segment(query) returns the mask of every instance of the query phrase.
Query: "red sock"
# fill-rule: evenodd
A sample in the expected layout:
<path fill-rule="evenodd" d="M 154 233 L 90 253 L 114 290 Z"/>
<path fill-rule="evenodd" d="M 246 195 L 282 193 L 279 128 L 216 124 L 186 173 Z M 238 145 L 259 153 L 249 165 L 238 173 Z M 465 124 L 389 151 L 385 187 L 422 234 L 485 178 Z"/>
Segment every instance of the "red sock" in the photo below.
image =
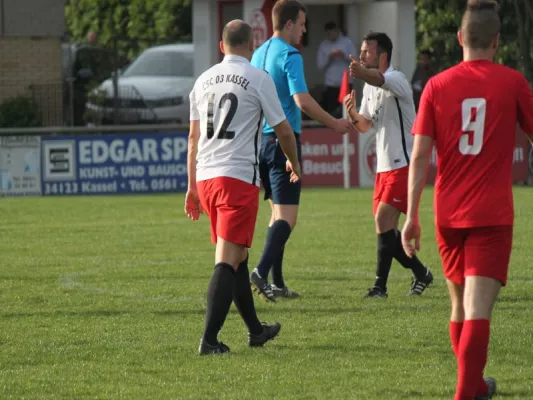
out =
<path fill-rule="evenodd" d="M 458 353 L 461 334 L 463 327 L 463 322 L 450 321 L 449 326 L 449 332 L 453 350 L 456 357 Z M 486 394 L 488 390 L 488 387 L 484 379 L 482 378 L 476 394 L 478 396 L 482 396 Z"/>
<path fill-rule="evenodd" d="M 478 320 L 465 320 L 462 329 L 458 351 L 458 379 L 456 391 L 455 400 L 473 400 L 480 390 L 480 385 L 483 380 L 483 373 L 487 358 L 490 333 L 490 324 L 489 320 L 483 319 Z"/>
<path fill-rule="evenodd" d="M 459 346 L 461 334 L 463 327 L 463 322 L 460 322 L 450 321 L 449 326 L 449 331 L 452 347 L 455 355 L 457 358 Z"/>

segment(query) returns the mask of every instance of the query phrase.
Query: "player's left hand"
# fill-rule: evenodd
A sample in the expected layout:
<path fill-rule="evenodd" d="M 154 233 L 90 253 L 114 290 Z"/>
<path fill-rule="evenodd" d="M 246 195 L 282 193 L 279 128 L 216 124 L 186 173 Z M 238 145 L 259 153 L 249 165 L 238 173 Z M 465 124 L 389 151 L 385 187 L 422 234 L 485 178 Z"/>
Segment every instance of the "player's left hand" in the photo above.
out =
<path fill-rule="evenodd" d="M 405 222 L 402 232 L 402 245 L 404 250 L 408 257 L 412 258 L 420 248 L 420 244 L 421 230 L 420 226 L 419 221 L 408 218 Z M 412 242 L 414 239 L 414 247 Z"/>
<path fill-rule="evenodd" d="M 201 205 L 199 199 L 196 189 L 189 189 L 186 194 L 185 201 L 185 205 L 184 209 L 187 216 L 194 221 L 198 220 L 202 211 Z"/>
<path fill-rule="evenodd" d="M 358 60 L 351 55 L 350 56 L 351 62 L 349 68 L 350 72 L 350 76 L 354 78 L 360 78 L 365 70 L 365 67 L 362 66 Z"/>

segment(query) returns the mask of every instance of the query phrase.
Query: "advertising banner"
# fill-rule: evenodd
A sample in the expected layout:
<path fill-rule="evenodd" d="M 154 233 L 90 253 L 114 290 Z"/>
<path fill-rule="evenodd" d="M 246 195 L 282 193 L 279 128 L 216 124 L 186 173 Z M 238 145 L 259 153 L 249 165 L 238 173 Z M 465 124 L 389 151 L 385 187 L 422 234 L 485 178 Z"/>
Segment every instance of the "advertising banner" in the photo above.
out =
<path fill-rule="evenodd" d="M 301 136 L 302 152 L 302 186 L 307 187 L 329 186 L 338 187 L 343 187 L 344 178 L 343 159 L 344 151 L 343 136 L 328 128 L 304 128 Z M 359 185 L 358 156 L 357 148 L 358 144 L 356 135 L 350 135 L 349 142 L 350 166 L 351 164 L 350 179 L 350 186 L 355 187 Z"/>
<path fill-rule="evenodd" d="M 40 162 L 40 137 L 36 136 L 5 136 L 0 138 L 0 196 L 16 196 L 41 195 Z"/>
<path fill-rule="evenodd" d="M 523 131 L 517 126 L 516 136 L 516 140 L 514 156 L 513 161 L 513 183 L 518 184 L 528 184 L 529 155 L 529 141 L 527 137 Z"/>
<path fill-rule="evenodd" d="M 256 49 L 260 46 L 272 36 L 273 32 L 271 15 L 273 7 L 276 1 L 274 0 L 248 0 L 247 8 L 248 7 L 252 8 L 251 13 L 245 17 L 252 28 L 252 33 L 254 41 L 254 49 Z"/>
<path fill-rule="evenodd" d="M 42 138 L 41 154 L 42 164 L 42 195 L 89 195 L 182 192 L 187 190 L 187 132 L 178 133 L 144 133 L 72 136 Z"/>
<path fill-rule="evenodd" d="M 529 170 L 528 183 L 529 185 L 533 184 L 533 146 L 529 145 Z"/>
<path fill-rule="evenodd" d="M 359 155 L 360 187 L 373 187 L 376 170 L 375 132 L 372 130 L 364 134 L 359 134 Z M 513 183 L 518 184 L 522 184 L 528 182 L 529 150 L 529 143 L 525 134 L 518 128 L 516 132 L 516 140 L 513 164 Z M 427 177 L 427 184 L 434 185 L 437 172 L 437 160 L 436 149 L 434 149 L 430 159 L 430 164 Z"/>
<path fill-rule="evenodd" d="M 359 154 L 358 158 L 359 168 L 359 181 L 360 187 L 373 187 L 374 185 L 377 164 L 376 147 L 376 131 L 372 128 L 367 133 L 358 133 L 359 145 Z"/>

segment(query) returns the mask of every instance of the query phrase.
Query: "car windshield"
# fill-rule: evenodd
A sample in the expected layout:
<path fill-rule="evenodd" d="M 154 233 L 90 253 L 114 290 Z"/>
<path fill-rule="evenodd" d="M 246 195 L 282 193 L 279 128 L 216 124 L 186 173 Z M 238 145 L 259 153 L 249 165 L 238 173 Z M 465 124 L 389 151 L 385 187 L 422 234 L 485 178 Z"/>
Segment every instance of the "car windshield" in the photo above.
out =
<path fill-rule="evenodd" d="M 122 76 L 126 77 L 141 76 L 180 77 L 193 77 L 193 52 L 160 50 L 156 51 L 148 51 L 143 53 L 125 70 Z"/>

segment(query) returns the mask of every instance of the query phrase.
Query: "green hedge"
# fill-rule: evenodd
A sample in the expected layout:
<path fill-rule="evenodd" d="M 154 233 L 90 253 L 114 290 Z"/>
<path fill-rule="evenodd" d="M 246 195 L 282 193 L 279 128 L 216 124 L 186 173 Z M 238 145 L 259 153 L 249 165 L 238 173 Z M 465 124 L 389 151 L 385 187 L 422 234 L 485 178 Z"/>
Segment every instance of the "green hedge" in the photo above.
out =
<path fill-rule="evenodd" d="M 37 103 L 31 98 L 24 96 L 19 96 L 8 99 L 1 104 L 0 105 L 0 128 L 17 128 L 38 127 L 42 127 L 43 125 L 42 117 Z"/>

